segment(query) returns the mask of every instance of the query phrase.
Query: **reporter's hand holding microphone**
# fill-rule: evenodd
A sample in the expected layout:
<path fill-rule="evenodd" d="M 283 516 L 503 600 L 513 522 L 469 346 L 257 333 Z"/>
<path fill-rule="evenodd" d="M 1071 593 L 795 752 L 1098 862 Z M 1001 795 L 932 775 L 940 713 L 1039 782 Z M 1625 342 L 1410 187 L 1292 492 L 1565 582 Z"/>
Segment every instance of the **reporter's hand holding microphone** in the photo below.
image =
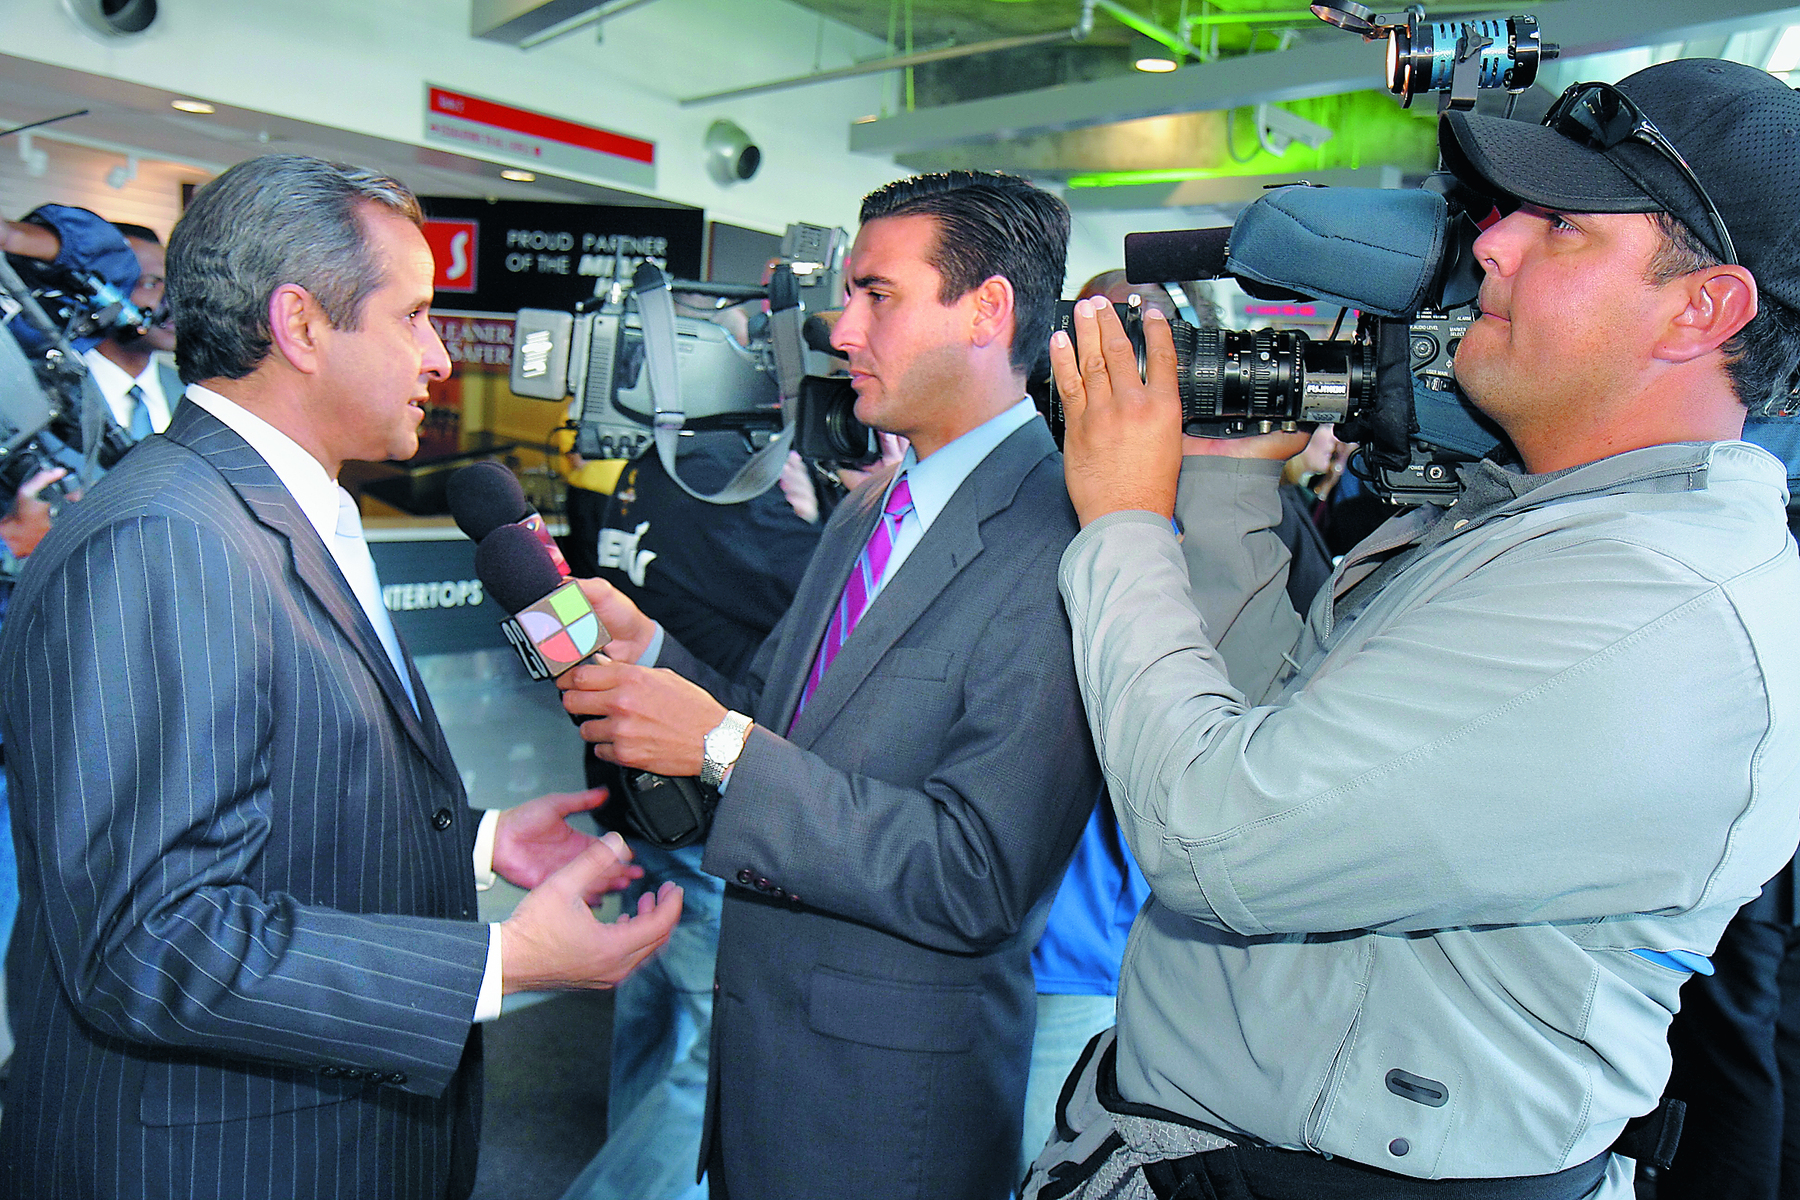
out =
<path fill-rule="evenodd" d="M 564 692 L 564 706 L 599 756 L 622 767 L 627 813 L 644 837 L 668 848 L 693 843 L 704 836 L 717 795 L 698 781 L 706 771 L 706 735 L 730 724 L 727 710 L 702 689 L 669 671 L 638 665 L 656 639 L 658 628 L 631 600 L 602 580 L 571 580 L 538 515 L 530 509 L 509 470 L 490 461 L 460 470 L 451 480 L 449 499 L 460 528 L 477 541 L 476 568 L 486 590 L 513 618 L 502 625 L 534 678 L 553 679 Z"/>

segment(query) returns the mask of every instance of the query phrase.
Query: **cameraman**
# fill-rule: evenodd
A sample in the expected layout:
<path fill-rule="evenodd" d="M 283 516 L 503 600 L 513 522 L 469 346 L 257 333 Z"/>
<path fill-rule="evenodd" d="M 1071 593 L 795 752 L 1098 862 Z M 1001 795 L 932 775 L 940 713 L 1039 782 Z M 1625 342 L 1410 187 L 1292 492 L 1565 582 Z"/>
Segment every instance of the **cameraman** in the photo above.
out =
<path fill-rule="evenodd" d="M 1036 1165 L 1026 1195 L 1629 1197 L 1626 1121 L 1655 1109 L 1669 1066 L 1666 1032 L 1682 981 L 1701 972 L 1730 916 L 1792 855 L 1800 829 L 1800 563 L 1784 522 L 1785 474 L 1771 455 L 1738 440 L 1747 411 L 1787 393 L 1800 353 L 1799 95 L 1766 73 L 1728 62 L 1690 59 L 1567 92 L 1541 127 L 1452 112 L 1439 133 L 1451 169 L 1512 209 L 1474 244 L 1487 279 L 1455 369 L 1470 398 L 1508 432 L 1522 469 L 1477 464 L 1454 508 L 1421 508 L 1389 521 L 1348 555 L 1303 626 L 1284 596 L 1285 554 L 1274 541 L 1277 471 L 1306 434 L 1221 444 L 1182 440 L 1168 325 L 1148 319 L 1149 384 L 1111 310 L 1084 305 L 1051 350 L 1068 409 L 1067 479 L 1083 528 L 1061 563 L 1083 695 L 1118 815 L 1153 889 L 1125 957 L 1116 1038 L 1098 1037 L 1066 1090 L 1062 1129 Z"/>
<path fill-rule="evenodd" d="M 175 342 L 174 328 L 164 301 L 164 249 L 156 233 L 145 226 L 114 223 L 138 260 L 140 275 L 129 296 L 132 303 L 157 319 L 141 333 L 135 328 L 113 329 L 101 342 L 84 353 L 91 380 L 105 400 L 111 416 L 133 444 L 166 429 L 183 389 L 174 367 L 156 355 L 173 353 Z"/>

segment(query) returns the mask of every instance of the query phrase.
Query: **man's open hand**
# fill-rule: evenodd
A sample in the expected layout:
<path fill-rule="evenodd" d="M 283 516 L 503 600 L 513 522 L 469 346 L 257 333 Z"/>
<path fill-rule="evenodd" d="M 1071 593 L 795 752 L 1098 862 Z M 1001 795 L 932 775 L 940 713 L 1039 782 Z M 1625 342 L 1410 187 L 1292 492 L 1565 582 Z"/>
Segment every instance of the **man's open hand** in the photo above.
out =
<path fill-rule="evenodd" d="M 495 827 L 493 854 L 493 869 L 514 885 L 528 889 L 536 887 L 600 839 L 568 824 L 567 816 L 597 808 L 608 798 L 607 788 L 595 788 L 580 792 L 548 794 L 501 812 Z M 617 890 L 643 874 L 641 867 L 628 866 L 624 874 L 608 881 L 607 890 Z M 586 898 L 593 903 L 602 893 L 596 893 Z"/>
<path fill-rule="evenodd" d="M 504 992 L 607 988 L 614 986 L 667 941 L 678 920 L 682 904 L 681 888 L 665 882 L 654 896 L 641 896 L 635 913 L 624 914 L 611 924 L 600 923 L 589 909 L 586 897 L 613 889 L 625 878 L 630 852 L 620 835 L 611 832 L 593 842 L 570 862 L 529 892 L 501 927 L 502 985 Z"/>

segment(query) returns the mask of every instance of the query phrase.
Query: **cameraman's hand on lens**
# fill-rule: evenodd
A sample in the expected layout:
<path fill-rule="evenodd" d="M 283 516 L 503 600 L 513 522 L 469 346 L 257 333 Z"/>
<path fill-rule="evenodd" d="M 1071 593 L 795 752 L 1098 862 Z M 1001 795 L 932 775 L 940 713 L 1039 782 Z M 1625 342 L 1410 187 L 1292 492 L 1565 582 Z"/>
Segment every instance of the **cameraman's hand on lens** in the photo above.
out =
<path fill-rule="evenodd" d="M 0 539 L 4 539 L 13 555 L 19 559 L 29 556 L 49 531 L 52 520 L 52 506 L 40 496 L 43 489 L 65 477 L 68 472 L 64 467 L 51 467 L 37 472 L 21 484 L 5 514 L 0 517 Z"/>
<path fill-rule="evenodd" d="M 635 663 L 647 650 L 655 632 L 656 623 L 643 614 L 631 600 L 611 584 L 599 579 L 583 578 L 578 580 L 586 598 L 613 639 L 602 649 L 605 656 L 618 662 Z"/>
<path fill-rule="evenodd" d="M 1060 330 L 1050 338 L 1050 357 L 1065 416 L 1065 476 L 1071 498 L 1082 526 L 1112 512 L 1139 509 L 1172 518 L 1182 455 L 1181 409 L 1176 380 L 1176 354 L 1168 319 L 1153 308 L 1144 313 L 1146 378 L 1139 378 L 1136 352 L 1110 302 L 1101 299 L 1077 301 L 1073 314 L 1074 341 Z"/>

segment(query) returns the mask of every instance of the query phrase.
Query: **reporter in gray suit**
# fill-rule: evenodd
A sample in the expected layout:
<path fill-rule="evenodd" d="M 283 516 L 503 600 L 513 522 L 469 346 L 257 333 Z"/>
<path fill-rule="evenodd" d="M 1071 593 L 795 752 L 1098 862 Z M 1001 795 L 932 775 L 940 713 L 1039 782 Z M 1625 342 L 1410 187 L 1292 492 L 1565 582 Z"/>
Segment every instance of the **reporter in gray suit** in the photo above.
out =
<path fill-rule="evenodd" d="M 23 897 L 7 975 L 18 1044 L 0 1131 L 0 1195 L 48 1197 L 391 1197 L 424 1200 L 469 1194 L 479 1127 L 480 1017 L 497 1014 L 502 991 L 611 984 L 666 938 L 680 910 L 677 894 L 649 898 L 632 920 L 602 926 L 582 902 L 625 878 L 623 842 L 577 835 L 561 818 L 595 796 L 545 797 L 476 825 L 427 694 L 388 621 L 352 501 L 333 481 L 344 459 L 406 458 L 415 452 L 425 386 L 450 364 L 427 318 L 433 268 L 413 196 L 393 180 L 318 160 L 271 156 L 235 166 L 202 192 L 170 240 L 169 284 L 187 393 L 164 437 L 142 444 L 64 515 L 29 562 L 0 639 L 0 682 Z M 499 873 L 533 890 L 509 920 L 490 928 L 474 922 L 478 834 Z"/>
<path fill-rule="evenodd" d="M 1043 352 L 1063 272 L 1069 218 L 1060 201 L 1010 177 L 959 172 L 899 181 L 867 197 L 847 271 L 853 283 L 833 341 L 848 354 L 861 420 L 911 439 L 907 458 L 870 478 L 834 512 L 790 610 L 739 681 L 708 670 L 605 584 L 591 585 L 619 661 L 576 671 L 564 699 L 604 758 L 671 775 L 729 776 L 706 844 L 705 869 L 728 880 L 719 947 L 705 1164 L 714 1196 L 803 1200 L 813 1197 L 1005 1197 L 1012 1184 L 1036 1005 L 1028 954 L 1043 928 L 1049 896 L 1101 789 L 1082 713 L 1054 571 L 1075 527 L 1051 436 L 1025 392 L 1026 371 Z"/>

